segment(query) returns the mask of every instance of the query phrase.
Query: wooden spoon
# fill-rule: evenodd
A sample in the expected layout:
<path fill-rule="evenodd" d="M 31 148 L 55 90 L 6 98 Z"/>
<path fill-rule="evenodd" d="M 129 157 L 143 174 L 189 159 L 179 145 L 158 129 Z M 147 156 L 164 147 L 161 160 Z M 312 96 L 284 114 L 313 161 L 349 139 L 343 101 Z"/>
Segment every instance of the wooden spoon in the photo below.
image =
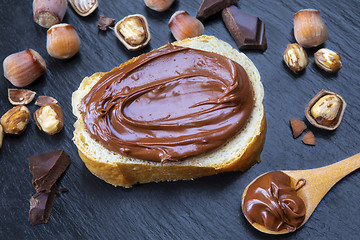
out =
<path fill-rule="evenodd" d="M 282 170 L 282 172 L 286 174 L 290 177 L 291 181 L 291 187 L 296 188 L 296 185 L 299 179 L 305 179 L 306 183 L 302 188 L 297 191 L 297 195 L 304 201 L 306 208 L 305 218 L 303 222 L 299 227 L 299 228 L 305 224 L 321 200 L 330 189 L 340 180 L 347 175 L 360 167 L 360 153 L 343 160 L 330 165 L 319 168 L 305 170 L 301 170 L 289 171 Z M 288 233 L 289 231 L 285 229 L 278 231 L 272 231 L 257 223 L 252 223 L 247 219 L 253 227 L 262 232 L 275 235 Z M 254 181 L 265 174 L 264 173 L 252 181 L 245 189 L 243 193 L 242 200 L 246 194 L 249 187 Z"/>

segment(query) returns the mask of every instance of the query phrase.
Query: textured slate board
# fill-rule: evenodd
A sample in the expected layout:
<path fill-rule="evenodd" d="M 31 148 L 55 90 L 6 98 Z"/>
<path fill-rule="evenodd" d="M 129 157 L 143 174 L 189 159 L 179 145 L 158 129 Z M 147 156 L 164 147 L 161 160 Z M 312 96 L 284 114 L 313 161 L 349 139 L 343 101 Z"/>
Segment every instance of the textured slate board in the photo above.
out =
<path fill-rule="evenodd" d="M 167 27 L 167 21 L 175 10 L 185 10 L 195 16 L 200 0 L 177 0 L 168 12 L 158 13 L 146 8 L 142 0 L 126 1 L 101 1 L 98 10 L 86 18 L 78 17 L 70 6 L 64 20 L 76 28 L 82 40 L 81 50 L 73 59 L 62 61 L 51 58 L 46 51 L 46 31 L 32 21 L 32 0 L 8 1 L 0 0 L 0 60 L 11 54 L 28 48 L 36 49 L 46 60 L 48 67 L 46 74 L 28 87 L 41 95 L 49 95 L 55 97 L 63 108 L 65 117 L 65 128 L 59 135 L 49 136 L 39 131 L 32 119 L 25 133 L 19 136 L 6 136 L 0 154 L 0 239 L 75 239 L 79 238 L 90 239 L 288 239 L 357 239 L 360 232 L 360 210 L 358 200 L 360 192 L 360 178 L 359 170 L 346 177 L 327 194 L 305 226 L 295 233 L 277 237 L 268 236 L 255 230 L 247 223 L 240 210 L 241 195 L 246 185 L 258 175 L 268 171 L 282 169 L 303 169 L 319 167 L 341 160 L 360 151 L 359 65 L 359 41 L 360 29 L 359 1 L 305 1 L 240 1 L 238 6 L 248 13 L 259 16 L 266 24 L 266 33 L 268 41 L 268 50 L 263 53 L 255 51 L 245 52 L 258 68 L 261 74 L 265 92 L 265 102 L 268 130 L 261 163 L 244 173 L 234 172 L 188 181 L 140 185 L 129 189 L 115 188 L 93 176 L 86 168 L 78 156 L 76 148 L 71 140 L 74 118 L 71 112 L 71 93 L 77 89 L 83 77 L 99 71 L 107 71 L 132 57 L 163 45 L 174 40 Z M 282 62 L 282 54 L 287 44 L 295 41 L 292 32 L 292 14 L 303 8 L 319 9 L 329 30 L 329 39 L 324 46 L 341 52 L 344 67 L 338 74 L 330 75 L 318 69 L 314 64 L 313 55 L 316 49 L 309 49 L 310 63 L 305 72 L 297 76 L 293 75 Z M 34 193 L 26 156 L 56 149 L 63 149 L 72 156 L 72 164 L 62 179 L 60 186 L 71 190 L 56 200 L 52 215 L 48 224 L 32 227 L 27 220 L 29 207 L 29 194 Z M 293 140 L 287 121 L 292 117 L 304 119 L 304 109 L 307 102 L 321 89 L 333 90 L 343 96 L 348 104 L 342 124 L 336 131 L 330 132 L 309 128 L 315 133 L 317 144 L 314 148 L 303 145 L 300 139 Z M 111 31 L 104 33 L 95 28 L 100 14 L 119 20 L 125 16 L 139 12 L 147 17 L 152 35 L 150 46 L 138 52 L 128 52 L 115 37 Z M 221 20 L 220 14 L 205 22 L 205 34 L 216 36 L 236 46 Z M 7 99 L 7 89 L 13 86 L 2 76 L 0 82 L 0 114 L 5 113 L 11 106 Z M 31 113 L 37 108 L 32 102 L 29 106 Z"/>

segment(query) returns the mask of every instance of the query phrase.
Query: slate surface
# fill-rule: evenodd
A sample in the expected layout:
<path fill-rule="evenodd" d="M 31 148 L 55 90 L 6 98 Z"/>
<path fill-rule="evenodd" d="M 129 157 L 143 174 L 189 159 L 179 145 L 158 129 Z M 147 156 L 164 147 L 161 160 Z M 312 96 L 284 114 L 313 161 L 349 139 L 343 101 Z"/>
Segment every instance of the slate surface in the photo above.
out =
<path fill-rule="evenodd" d="M 10 54 L 29 48 L 37 50 L 46 60 L 48 68 L 46 74 L 28 87 L 41 95 L 54 96 L 63 108 L 66 125 L 60 134 L 49 136 L 39 131 L 32 119 L 25 133 L 19 136 L 5 136 L 0 155 L 0 239 L 223 239 L 358 239 L 360 231 L 360 210 L 359 206 L 360 182 L 359 170 L 349 175 L 334 187 L 321 202 L 308 222 L 295 233 L 274 237 L 260 233 L 250 226 L 240 211 L 240 199 L 245 186 L 258 175 L 268 171 L 282 169 L 303 169 L 319 167 L 330 164 L 359 152 L 360 133 L 359 82 L 359 66 L 360 2 L 356 0 L 340 1 L 313 1 L 307 0 L 295 1 L 275 0 L 241 1 L 237 4 L 242 10 L 260 17 L 266 24 L 268 48 L 264 53 L 253 51 L 245 52 L 259 69 L 265 91 L 265 102 L 268 130 L 261 163 L 244 173 L 234 172 L 188 181 L 139 185 L 129 189 L 115 188 L 93 176 L 83 164 L 71 139 L 75 119 L 71 112 L 71 93 L 77 89 L 83 77 L 99 71 L 107 71 L 132 57 L 163 45 L 174 40 L 167 27 L 167 21 L 175 10 L 186 10 L 192 15 L 196 14 L 200 0 L 179 0 L 166 12 L 158 13 L 146 8 L 142 0 L 126 1 L 100 1 L 99 8 L 90 17 L 80 18 L 69 6 L 64 20 L 76 28 L 82 40 L 81 50 L 73 59 L 61 61 L 51 58 L 46 51 L 46 31 L 32 21 L 32 0 L 8 1 L 0 0 L 0 61 Z M 329 31 L 329 39 L 323 46 L 341 52 L 344 68 L 337 74 L 327 74 L 315 66 L 313 56 L 316 49 L 308 49 L 310 63 L 305 72 L 297 76 L 287 69 L 281 57 L 286 45 L 295 41 L 292 32 L 292 15 L 303 7 L 319 9 Z M 60 187 L 68 188 L 69 192 L 61 195 L 56 201 L 49 223 L 33 227 L 28 223 L 29 194 L 34 193 L 26 157 L 30 155 L 63 148 L 72 157 L 72 164 L 61 180 Z M 329 132 L 309 127 L 315 134 L 317 143 L 315 147 L 305 146 L 300 139 L 292 139 L 288 121 L 292 117 L 304 119 L 304 106 L 321 88 L 336 92 L 344 97 L 348 104 L 342 124 L 335 132 Z M 140 13 L 147 17 L 152 35 L 150 46 L 138 52 L 129 52 L 124 48 L 111 31 L 104 33 L 97 30 L 96 24 L 100 14 L 121 20 L 125 15 Z M 205 22 L 205 34 L 213 35 L 228 42 L 235 48 L 235 43 L 226 29 L 219 14 Z M 7 89 L 12 86 L 3 76 L 1 71 L 0 90 L 0 114 L 5 113 L 11 106 L 7 99 Z M 32 113 L 38 108 L 32 102 L 28 107 Z"/>

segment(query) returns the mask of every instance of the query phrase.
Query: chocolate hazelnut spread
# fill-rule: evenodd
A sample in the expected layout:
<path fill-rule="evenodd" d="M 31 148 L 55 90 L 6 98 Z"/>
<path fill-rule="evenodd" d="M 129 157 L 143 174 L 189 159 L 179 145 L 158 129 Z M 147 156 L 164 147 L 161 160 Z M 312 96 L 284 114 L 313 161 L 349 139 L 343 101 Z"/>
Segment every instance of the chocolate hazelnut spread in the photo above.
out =
<path fill-rule="evenodd" d="M 187 48 L 175 46 L 169 44 L 162 48 L 142 55 L 134 61 L 105 75 L 101 79 L 82 100 L 82 104 L 79 109 L 91 137 L 98 141 L 106 148 L 121 154 L 149 161 L 176 161 L 207 152 L 223 144 L 236 134 L 246 123 L 253 108 L 253 90 L 246 72 L 238 63 L 218 54 Z"/>
<path fill-rule="evenodd" d="M 305 218 L 306 208 L 303 200 L 297 195 L 296 191 L 306 184 L 304 179 L 299 179 L 302 181 L 302 185 L 296 189 L 291 187 L 291 180 L 288 175 L 280 171 L 273 172 L 267 173 L 256 180 L 249 186 L 245 196 L 244 196 L 242 204 L 243 213 L 249 221 L 253 223 L 255 222 L 264 226 L 268 229 L 274 231 L 278 231 L 285 229 L 291 232 L 296 230 L 303 222 Z"/>

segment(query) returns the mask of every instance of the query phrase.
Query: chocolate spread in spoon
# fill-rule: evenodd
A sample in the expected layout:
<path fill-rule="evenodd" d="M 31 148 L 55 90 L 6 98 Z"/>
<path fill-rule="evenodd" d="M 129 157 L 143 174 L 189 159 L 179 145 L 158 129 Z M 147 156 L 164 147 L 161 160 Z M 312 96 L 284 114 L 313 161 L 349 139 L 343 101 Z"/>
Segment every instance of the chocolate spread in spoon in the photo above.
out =
<path fill-rule="evenodd" d="M 252 223 L 256 222 L 257 223 L 272 231 L 279 231 L 283 229 L 286 229 L 291 232 L 296 230 L 303 222 L 305 218 L 306 208 L 302 199 L 298 197 L 296 191 L 300 189 L 305 184 L 305 180 L 302 179 L 302 185 L 296 189 L 291 187 L 291 180 L 288 175 L 280 171 L 276 171 L 267 173 L 255 180 L 249 187 L 243 199 L 242 206 L 243 212 L 247 219 Z"/>

